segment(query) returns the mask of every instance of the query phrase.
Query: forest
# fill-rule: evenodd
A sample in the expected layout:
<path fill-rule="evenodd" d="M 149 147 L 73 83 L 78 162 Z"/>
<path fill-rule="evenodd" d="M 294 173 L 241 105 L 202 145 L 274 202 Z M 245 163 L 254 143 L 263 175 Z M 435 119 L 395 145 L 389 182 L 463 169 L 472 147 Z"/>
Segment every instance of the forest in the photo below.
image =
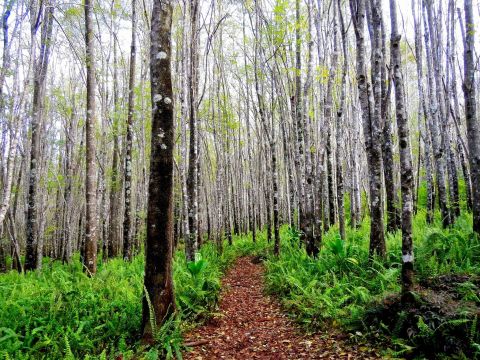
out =
<path fill-rule="evenodd" d="M 480 0 L 4 0 L 1 7 L 0 128 L 0 359 L 480 359 L 480 66 L 479 43 Z"/>

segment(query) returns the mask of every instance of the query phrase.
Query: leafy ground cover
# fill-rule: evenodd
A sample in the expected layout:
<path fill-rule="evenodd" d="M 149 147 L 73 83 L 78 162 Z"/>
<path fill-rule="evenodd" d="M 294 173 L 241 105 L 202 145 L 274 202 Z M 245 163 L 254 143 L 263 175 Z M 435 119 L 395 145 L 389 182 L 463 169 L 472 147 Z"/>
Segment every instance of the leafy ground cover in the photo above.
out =
<path fill-rule="evenodd" d="M 471 215 L 466 212 L 462 202 L 463 213 L 451 228 L 442 230 L 438 215 L 434 224 L 427 224 L 422 205 L 414 220 L 415 267 L 416 273 L 415 302 L 410 306 L 402 306 L 398 295 L 401 260 L 401 232 L 387 235 L 387 259 L 368 259 L 369 219 L 365 218 L 357 229 L 347 228 L 347 238 L 342 242 L 334 226 L 323 237 L 322 248 L 318 258 L 308 257 L 299 243 L 299 233 L 285 225 L 281 229 L 281 250 L 279 258 L 274 256 L 263 231 L 255 244 L 248 235 L 234 237 L 233 246 L 224 245 L 224 252 L 219 256 L 214 245 L 207 243 L 202 249 L 199 261 L 187 265 L 181 247 L 175 255 L 174 277 L 178 315 L 168 320 L 156 333 L 157 346 L 146 349 L 138 342 L 143 290 L 143 255 L 138 256 L 129 264 L 118 258 L 101 265 L 95 278 L 85 276 L 78 258 L 68 265 L 46 259 L 43 271 L 20 274 L 12 272 L 0 276 L 0 359 L 105 359 L 120 356 L 124 359 L 154 359 L 175 356 L 179 358 L 185 349 L 183 335 L 200 323 L 217 313 L 222 276 L 238 257 L 254 255 L 265 264 L 264 286 L 267 293 L 275 295 L 283 307 L 308 333 L 336 332 L 347 334 L 351 345 L 375 342 L 376 347 L 384 349 L 382 356 L 412 358 L 480 358 L 480 335 L 478 323 L 480 308 L 480 239 L 472 233 Z M 419 202 L 424 202 L 420 191 Z"/>
<path fill-rule="evenodd" d="M 12 272 L 0 276 L 0 358 L 11 359 L 107 359 L 122 355 L 123 359 L 136 358 L 156 359 L 181 353 L 183 332 L 209 315 L 216 308 L 220 289 L 221 276 L 238 256 L 255 254 L 265 246 L 265 241 L 254 244 L 246 237 L 235 237 L 233 247 L 225 246 L 225 251 L 219 256 L 211 243 L 201 249 L 201 260 L 187 265 L 182 250 L 176 252 L 174 267 L 174 278 L 178 316 L 169 320 L 157 333 L 157 346 L 145 352 L 138 341 L 141 316 L 141 299 L 143 292 L 143 279 L 144 267 L 143 256 L 139 255 L 129 264 L 118 258 L 101 265 L 94 279 L 84 274 L 78 257 L 69 265 L 46 261 L 43 271 L 24 274 Z"/>
<path fill-rule="evenodd" d="M 417 273 L 417 285 L 415 289 L 415 304 L 407 307 L 403 306 L 398 295 L 400 290 L 399 281 L 401 262 L 401 232 L 388 236 L 387 246 L 388 250 L 387 258 L 370 260 L 368 256 L 369 228 L 368 218 L 363 222 L 359 229 L 348 229 L 346 242 L 339 238 L 337 229 L 333 228 L 324 236 L 322 249 L 317 259 L 309 258 L 303 249 L 298 246 L 298 234 L 287 226 L 282 229 L 282 252 L 278 258 L 269 257 L 266 263 L 266 291 L 279 297 L 284 307 L 309 331 L 315 331 L 333 326 L 349 330 L 353 341 L 367 337 L 379 340 L 385 348 L 384 356 L 417 357 L 438 358 L 456 356 L 460 358 L 476 358 L 480 353 L 480 336 L 477 325 L 477 320 L 480 309 L 480 283 L 479 279 L 480 241 L 471 231 L 471 216 L 462 215 L 451 229 L 441 229 L 440 222 L 427 226 L 424 212 L 420 210 L 414 221 L 415 265 Z"/>

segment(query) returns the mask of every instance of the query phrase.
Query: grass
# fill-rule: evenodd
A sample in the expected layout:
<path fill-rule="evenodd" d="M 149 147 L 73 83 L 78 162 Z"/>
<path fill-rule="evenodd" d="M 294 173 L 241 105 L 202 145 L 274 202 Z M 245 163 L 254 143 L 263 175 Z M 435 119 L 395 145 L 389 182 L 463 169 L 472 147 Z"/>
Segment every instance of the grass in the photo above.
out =
<path fill-rule="evenodd" d="M 69 266 L 56 262 L 49 262 L 41 272 L 31 272 L 23 275 L 12 271 L 0 276 L 0 359 L 107 359 L 122 354 L 124 359 L 135 358 L 151 359 L 178 356 L 181 349 L 183 331 L 206 317 L 215 310 L 220 291 L 220 280 L 223 273 L 237 257 L 262 251 L 266 244 L 264 240 L 254 244 L 247 236 L 235 237 L 233 246 L 225 246 L 223 254 L 219 255 L 212 244 L 206 244 L 201 250 L 201 259 L 194 263 L 187 264 L 181 250 L 175 252 L 174 279 L 178 312 L 176 317 L 169 319 L 157 333 L 157 346 L 145 352 L 138 342 L 141 317 L 141 300 L 143 292 L 144 261 L 141 254 L 128 263 L 120 259 L 114 259 L 104 264 L 100 264 L 96 276 L 90 279 L 83 272 L 77 255 Z"/>

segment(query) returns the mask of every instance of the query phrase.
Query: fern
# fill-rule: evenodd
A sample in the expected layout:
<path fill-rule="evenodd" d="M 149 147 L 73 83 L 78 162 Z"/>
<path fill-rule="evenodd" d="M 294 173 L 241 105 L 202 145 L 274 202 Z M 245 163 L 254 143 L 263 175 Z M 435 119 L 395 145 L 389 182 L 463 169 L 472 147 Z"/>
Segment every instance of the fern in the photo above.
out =
<path fill-rule="evenodd" d="M 75 360 L 75 357 L 71 349 L 67 334 L 64 335 L 65 349 L 65 360 Z"/>
<path fill-rule="evenodd" d="M 417 336 L 421 337 L 425 337 L 427 338 L 432 336 L 434 332 L 424 321 L 423 317 L 422 316 L 418 316 L 417 326 L 419 330 L 419 334 Z"/>
<path fill-rule="evenodd" d="M 100 360 L 107 360 L 106 350 L 104 349 L 100 355 Z"/>
<path fill-rule="evenodd" d="M 149 320 L 152 331 L 152 334 L 155 338 L 157 334 L 156 329 L 156 322 L 154 309 L 152 304 L 151 301 L 148 291 L 144 285 L 144 292 L 149 311 Z"/>
<path fill-rule="evenodd" d="M 472 324 L 471 324 L 469 337 L 470 343 L 471 344 L 473 345 L 476 341 L 477 333 L 477 326 L 478 316 L 475 316 L 473 320 L 472 319 Z"/>

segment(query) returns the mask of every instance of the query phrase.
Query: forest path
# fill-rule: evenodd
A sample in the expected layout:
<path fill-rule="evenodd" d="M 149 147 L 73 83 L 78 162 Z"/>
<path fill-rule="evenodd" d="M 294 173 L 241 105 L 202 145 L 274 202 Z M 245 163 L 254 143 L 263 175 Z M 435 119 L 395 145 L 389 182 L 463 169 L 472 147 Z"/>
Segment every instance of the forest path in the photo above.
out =
<path fill-rule="evenodd" d="M 380 359 L 371 348 L 347 344 L 343 340 L 346 336 L 335 332 L 330 334 L 324 333 L 313 335 L 305 335 L 282 311 L 278 303 L 263 293 L 263 266 L 259 264 L 254 264 L 251 257 L 243 257 L 238 260 L 223 279 L 223 291 L 220 304 L 220 316 L 215 317 L 206 324 L 194 330 L 186 336 L 186 345 L 190 344 L 192 351 L 184 353 L 184 358 L 193 360 L 228 359 L 276 359 Z"/>

